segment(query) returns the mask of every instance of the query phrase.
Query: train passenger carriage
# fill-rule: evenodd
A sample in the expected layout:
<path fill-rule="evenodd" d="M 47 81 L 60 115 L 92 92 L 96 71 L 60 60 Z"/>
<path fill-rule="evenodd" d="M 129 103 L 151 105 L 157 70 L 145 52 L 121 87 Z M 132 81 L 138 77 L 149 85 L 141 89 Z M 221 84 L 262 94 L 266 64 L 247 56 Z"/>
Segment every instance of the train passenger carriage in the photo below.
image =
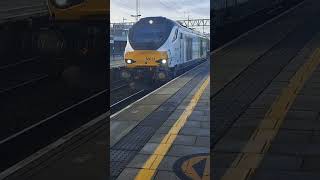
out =
<path fill-rule="evenodd" d="M 136 24 L 135 23 L 129 31 L 127 43 L 125 51 L 124 58 L 126 65 L 126 69 L 123 71 L 122 76 L 127 79 L 134 80 L 140 79 L 147 80 L 166 80 L 169 78 L 176 76 L 176 74 L 187 66 L 206 58 L 209 50 L 209 39 L 203 35 L 197 32 L 187 28 L 176 22 L 164 17 L 148 17 L 140 19 Z"/>

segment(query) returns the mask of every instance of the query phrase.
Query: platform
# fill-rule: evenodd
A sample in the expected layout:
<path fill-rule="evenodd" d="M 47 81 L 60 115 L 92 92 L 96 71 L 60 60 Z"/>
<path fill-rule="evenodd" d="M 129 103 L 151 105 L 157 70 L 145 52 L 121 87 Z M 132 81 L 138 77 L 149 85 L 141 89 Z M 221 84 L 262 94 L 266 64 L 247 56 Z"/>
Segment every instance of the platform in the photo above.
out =
<path fill-rule="evenodd" d="M 304 2 L 246 34 L 214 53 L 214 74 L 216 78 L 212 80 L 212 87 L 218 87 L 211 89 L 211 143 L 211 152 L 213 165 L 213 178 L 221 180 L 247 180 L 251 179 L 256 180 L 273 179 L 278 180 L 292 180 L 299 179 L 304 180 L 319 179 L 320 175 L 317 163 L 320 152 L 320 147 L 318 143 L 320 126 L 319 115 L 320 93 L 319 88 L 320 76 L 320 25 L 316 19 L 320 19 L 320 2 L 312 0 L 305 0 Z"/>
<path fill-rule="evenodd" d="M 209 99 L 209 62 L 207 61 L 183 75 L 165 85 L 111 118 L 111 133 L 110 166 L 112 179 L 143 179 L 152 177 L 155 179 L 162 179 L 166 178 L 177 179 L 184 176 L 201 176 L 208 180 L 210 167 L 209 160 L 210 134 Z M 194 159 L 194 164 L 205 165 L 199 168 L 200 174 L 194 173 L 192 168 L 187 167 L 186 163 L 190 161 L 190 159 Z"/>

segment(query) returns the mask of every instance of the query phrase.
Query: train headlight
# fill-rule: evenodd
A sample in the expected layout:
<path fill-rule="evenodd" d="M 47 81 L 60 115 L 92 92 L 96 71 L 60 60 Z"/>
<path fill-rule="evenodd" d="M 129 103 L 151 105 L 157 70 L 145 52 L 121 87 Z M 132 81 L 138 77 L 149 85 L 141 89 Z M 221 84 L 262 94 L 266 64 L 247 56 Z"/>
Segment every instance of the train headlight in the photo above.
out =
<path fill-rule="evenodd" d="M 129 59 L 127 59 L 126 62 L 128 64 L 132 64 L 133 62 L 133 60 Z"/>
<path fill-rule="evenodd" d="M 168 60 L 166 59 L 162 59 L 155 61 L 161 65 L 167 65 L 168 64 Z"/>
<path fill-rule="evenodd" d="M 166 64 L 167 62 L 167 60 L 166 59 L 162 59 L 161 62 L 161 64 Z"/>

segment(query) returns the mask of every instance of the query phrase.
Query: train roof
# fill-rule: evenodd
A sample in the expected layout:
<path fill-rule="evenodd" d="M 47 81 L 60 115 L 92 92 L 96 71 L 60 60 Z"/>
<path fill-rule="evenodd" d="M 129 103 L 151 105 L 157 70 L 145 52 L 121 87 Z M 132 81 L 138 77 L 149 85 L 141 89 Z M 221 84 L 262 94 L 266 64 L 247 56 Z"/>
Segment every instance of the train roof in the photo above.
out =
<path fill-rule="evenodd" d="M 139 21 L 144 19 L 157 18 L 162 18 L 167 20 L 168 21 L 169 21 L 178 26 L 185 29 L 185 30 L 191 32 L 189 33 L 193 33 L 208 39 L 208 37 L 204 34 L 200 32 L 194 30 L 185 26 L 181 23 L 177 21 L 172 20 L 168 18 L 161 16 L 151 16 L 149 17 L 145 17 L 140 19 Z"/>

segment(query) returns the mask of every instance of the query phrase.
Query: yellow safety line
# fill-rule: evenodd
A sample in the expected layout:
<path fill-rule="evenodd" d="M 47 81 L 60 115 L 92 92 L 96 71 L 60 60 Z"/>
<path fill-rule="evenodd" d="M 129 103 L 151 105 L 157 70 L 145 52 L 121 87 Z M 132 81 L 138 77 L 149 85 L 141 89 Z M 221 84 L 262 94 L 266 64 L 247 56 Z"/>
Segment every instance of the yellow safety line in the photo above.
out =
<path fill-rule="evenodd" d="M 277 98 L 268 111 L 263 119 L 255 130 L 250 139 L 246 145 L 238 155 L 233 162 L 231 166 L 227 170 L 221 179 L 224 180 L 245 179 L 249 177 L 254 173 L 255 169 L 259 167 L 260 163 L 263 159 L 265 154 L 269 149 L 272 141 L 276 136 L 287 113 L 294 101 L 299 92 L 320 63 L 320 50 L 318 47 L 308 60 L 295 74 L 290 80 L 289 85 L 283 89 L 281 93 Z M 249 152 L 255 152 L 253 151 L 246 151 L 255 148 L 255 150 L 258 146 L 262 151 L 259 153 L 246 153 Z M 271 125 L 272 128 L 266 129 L 265 126 L 267 124 Z"/>
<path fill-rule="evenodd" d="M 179 132 L 184 125 L 187 121 L 187 118 L 190 116 L 204 91 L 207 86 L 208 86 L 210 77 L 208 77 L 197 91 L 193 97 L 191 101 L 186 108 L 179 118 L 171 128 L 153 153 L 144 164 L 141 170 L 140 170 L 135 178 L 135 180 L 145 180 L 152 179 L 158 167 L 166 154 L 172 145 L 173 142 L 176 138 Z"/>

